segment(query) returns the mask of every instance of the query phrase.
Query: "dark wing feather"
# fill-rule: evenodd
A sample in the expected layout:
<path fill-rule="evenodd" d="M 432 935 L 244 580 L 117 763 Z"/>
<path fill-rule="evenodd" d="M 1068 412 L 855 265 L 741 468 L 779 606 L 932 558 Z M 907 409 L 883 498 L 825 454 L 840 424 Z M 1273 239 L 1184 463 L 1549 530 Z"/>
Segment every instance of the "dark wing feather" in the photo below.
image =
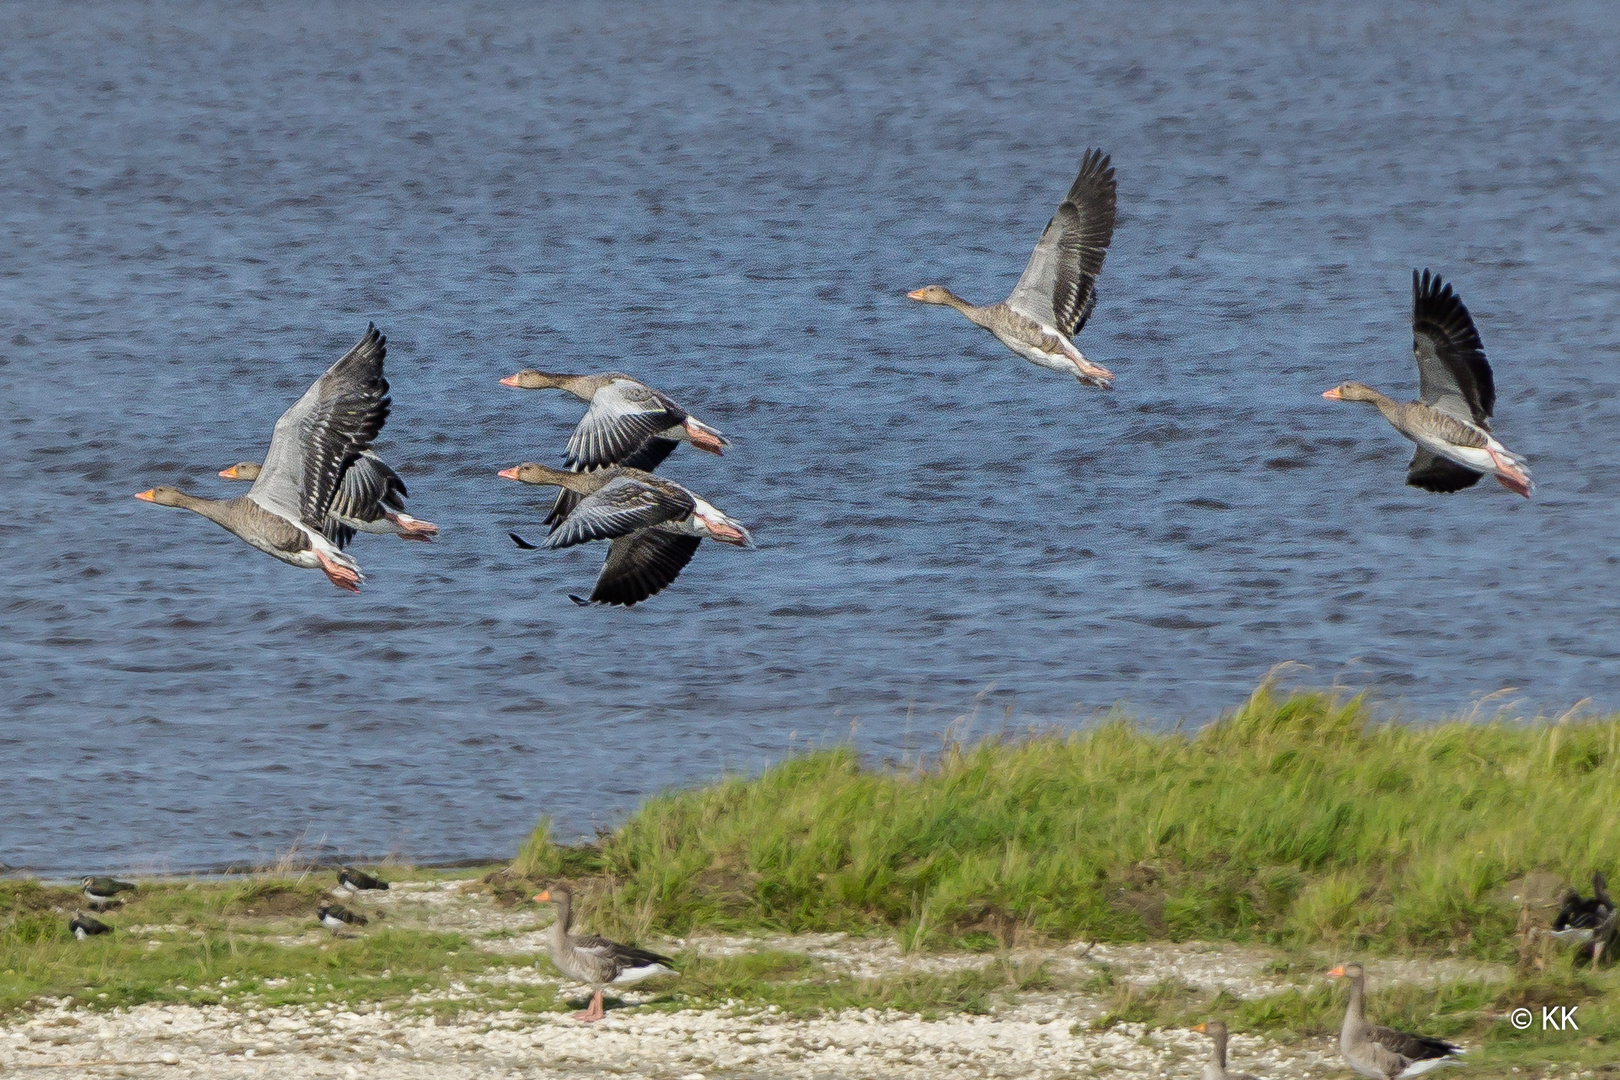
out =
<path fill-rule="evenodd" d="M 1089 317 L 1096 300 L 1096 280 L 1102 268 L 1116 222 L 1116 180 L 1109 156 L 1094 148 L 1084 156 L 1079 175 L 1043 233 L 1007 303 L 1013 310 L 1044 323 L 1048 321 L 1069 338 L 1078 333 Z"/>
<path fill-rule="evenodd" d="M 1411 486 L 1434 492 L 1450 493 L 1465 489 L 1475 484 L 1482 478 L 1483 474 L 1434 454 L 1421 446 L 1416 451 L 1409 467 L 1406 483 Z"/>
<path fill-rule="evenodd" d="M 613 605 L 632 606 L 661 591 L 674 581 L 694 555 L 701 543 L 700 536 L 674 533 L 654 528 L 614 540 L 589 599 L 593 602 Z"/>
<path fill-rule="evenodd" d="M 692 495 L 677 485 L 650 477 L 617 476 L 597 491 L 584 498 L 542 544 L 549 549 L 560 549 L 593 540 L 617 538 L 639 530 L 683 519 L 691 515 L 695 507 Z"/>
<path fill-rule="evenodd" d="M 1420 400 L 1487 428 L 1496 401 L 1493 376 L 1471 316 L 1451 286 L 1426 270 L 1413 273 L 1413 348 L 1420 375 Z"/>
<path fill-rule="evenodd" d="M 1373 1042 L 1412 1061 L 1428 1060 L 1447 1057 L 1459 1051 L 1459 1047 L 1440 1039 L 1396 1030 L 1379 1026 L 1370 1026 L 1369 1036 Z"/>
<path fill-rule="evenodd" d="M 629 968 L 658 964 L 673 968 L 675 962 L 666 956 L 620 943 L 593 934 L 571 935 L 574 946 L 610 960 L 621 970 Z"/>

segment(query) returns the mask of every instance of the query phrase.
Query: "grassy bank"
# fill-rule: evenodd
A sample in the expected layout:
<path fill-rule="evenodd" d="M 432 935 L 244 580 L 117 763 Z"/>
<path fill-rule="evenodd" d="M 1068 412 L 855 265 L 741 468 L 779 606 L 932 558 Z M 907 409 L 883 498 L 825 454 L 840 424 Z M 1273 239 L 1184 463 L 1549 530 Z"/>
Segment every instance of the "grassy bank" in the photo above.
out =
<path fill-rule="evenodd" d="M 1515 957 L 1515 883 L 1536 870 L 1584 883 L 1593 868 L 1620 869 L 1620 718 L 1566 723 L 1374 724 L 1364 701 L 1321 694 L 1282 696 L 1263 686 L 1240 708 L 1194 734 L 1147 734 L 1122 721 L 1077 734 L 1049 734 L 947 747 L 927 769 L 864 768 L 853 749 L 830 749 L 791 760 L 758 776 L 651 798 L 620 828 L 588 848 L 558 847 L 542 823 L 515 865 L 525 876 L 591 879 L 601 925 L 634 935 L 723 929 L 893 931 L 905 946 L 993 947 L 1033 939 L 1221 939 L 1361 951 L 1438 950 L 1500 960 Z"/>

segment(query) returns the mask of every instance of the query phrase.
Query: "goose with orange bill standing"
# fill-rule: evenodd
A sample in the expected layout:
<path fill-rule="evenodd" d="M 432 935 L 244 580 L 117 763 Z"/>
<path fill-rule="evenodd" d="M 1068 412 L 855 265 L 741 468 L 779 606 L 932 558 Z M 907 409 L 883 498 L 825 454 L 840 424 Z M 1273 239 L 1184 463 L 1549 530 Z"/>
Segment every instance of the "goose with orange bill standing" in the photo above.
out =
<path fill-rule="evenodd" d="M 1040 238 L 1011 294 L 1004 301 L 981 307 L 968 302 L 941 285 L 929 285 L 906 294 L 910 300 L 952 307 L 973 323 L 988 331 L 1017 355 L 1037 365 L 1074 376 L 1083 384 L 1104 389 L 1112 387 L 1113 372 L 1085 358 L 1073 341 L 1088 320 L 1096 301 L 1096 283 L 1113 236 L 1116 214 L 1116 180 L 1109 156 L 1094 148 L 1083 156 L 1080 172 Z"/>
<path fill-rule="evenodd" d="M 1426 270 L 1413 273 L 1413 349 L 1420 376 L 1419 401 L 1402 403 L 1359 382 L 1348 381 L 1322 393 L 1327 400 L 1370 403 L 1417 448 L 1409 467 L 1406 484 L 1435 492 L 1455 492 L 1474 485 L 1485 474 L 1493 475 L 1504 488 L 1528 498 L 1534 489 L 1527 460 L 1506 448 L 1491 432 L 1490 425 L 1496 397 L 1493 374 L 1471 316 L 1451 286 Z"/>
<path fill-rule="evenodd" d="M 658 975 L 677 974 L 673 960 L 663 955 L 623 944 L 592 934 L 576 934 L 571 931 L 573 916 L 570 891 L 562 887 L 555 886 L 534 895 L 535 902 L 556 904 L 557 916 L 546 939 L 549 956 L 558 969 L 567 976 L 591 987 L 592 995 L 588 1008 L 574 1015 L 576 1019 L 591 1022 L 605 1018 L 603 994 L 606 987 L 628 985 Z"/>
<path fill-rule="evenodd" d="M 342 530 L 328 514 L 345 472 L 378 435 L 389 413 L 388 383 L 382 374 L 386 340 L 372 324 L 362 339 L 330 368 L 277 420 L 261 472 L 246 495 L 225 501 L 194 496 L 172 487 L 157 487 L 137 494 L 135 498 L 161 505 L 187 509 L 209 519 L 261 551 L 298 568 L 322 570 L 335 587 L 357 593 L 364 577 L 357 562 L 343 551 Z"/>
<path fill-rule="evenodd" d="M 1208 1035 L 1212 1043 L 1210 1060 L 1206 1062 L 1202 1071 L 1202 1080 L 1258 1080 L 1251 1073 L 1234 1074 L 1227 1072 L 1228 1029 L 1224 1020 L 1212 1019 L 1194 1026 L 1191 1030 Z"/>
<path fill-rule="evenodd" d="M 1465 1052 L 1459 1047 L 1440 1039 L 1401 1031 L 1371 1024 L 1365 1016 L 1365 972 L 1359 963 L 1345 963 L 1328 972 L 1330 978 L 1344 978 L 1350 982 L 1350 997 L 1340 1035 L 1341 1054 L 1355 1071 L 1371 1080 L 1406 1080 L 1447 1064 L 1463 1064 L 1457 1057 Z"/>

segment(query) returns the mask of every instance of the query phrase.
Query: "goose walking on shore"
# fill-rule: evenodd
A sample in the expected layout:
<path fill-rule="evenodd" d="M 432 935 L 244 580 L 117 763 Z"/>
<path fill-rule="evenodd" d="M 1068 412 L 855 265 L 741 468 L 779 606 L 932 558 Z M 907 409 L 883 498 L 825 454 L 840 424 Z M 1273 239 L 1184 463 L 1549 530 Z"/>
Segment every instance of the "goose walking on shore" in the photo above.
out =
<path fill-rule="evenodd" d="M 332 537 L 339 547 L 347 547 L 355 532 L 398 536 L 403 540 L 429 542 L 439 531 L 437 524 L 413 517 L 405 512 L 404 501 L 409 492 L 400 476 L 371 450 L 366 450 L 345 470 L 328 511 L 327 535 Z M 228 480 L 256 481 L 263 471 L 259 462 L 243 461 L 220 471 L 218 475 Z"/>
<path fill-rule="evenodd" d="M 1418 446 L 1408 469 L 1407 484 L 1434 492 L 1455 492 L 1474 485 L 1484 474 L 1492 474 L 1506 489 L 1528 498 L 1534 490 L 1527 461 L 1507 448 L 1491 434 L 1490 423 L 1496 397 L 1492 371 L 1469 312 L 1450 285 L 1426 270 L 1413 273 L 1413 347 L 1420 378 L 1419 401 L 1402 403 L 1359 382 L 1348 381 L 1323 393 L 1324 399 L 1372 403 L 1396 430 Z"/>
<path fill-rule="evenodd" d="M 612 540 L 609 552 L 589 599 L 569 596 L 576 604 L 598 603 L 631 606 L 659 592 L 673 582 L 694 555 L 703 537 L 741 547 L 753 547 L 750 534 L 742 525 L 679 484 L 640 470 L 616 467 L 589 472 L 572 472 L 534 463 L 525 463 L 500 471 L 498 476 L 529 484 L 559 486 L 579 497 L 577 503 L 540 546 L 556 550 L 595 540 Z"/>
<path fill-rule="evenodd" d="M 1224 1020 L 1212 1019 L 1194 1026 L 1191 1030 L 1207 1034 L 1212 1042 L 1211 1057 L 1202 1070 L 1202 1080 L 1258 1080 L 1251 1074 L 1232 1074 L 1227 1071 L 1228 1030 Z"/>
<path fill-rule="evenodd" d="M 1350 984 L 1350 997 L 1340 1036 L 1341 1054 L 1356 1072 L 1373 1080 L 1391 1080 L 1414 1077 L 1443 1065 L 1462 1063 L 1456 1059 L 1464 1050 L 1444 1040 L 1373 1025 L 1366 1018 L 1364 1005 L 1365 973 L 1360 963 L 1349 963 L 1336 967 L 1328 973 L 1330 978 L 1346 978 Z"/>
<path fill-rule="evenodd" d="M 570 978 L 591 986 L 593 994 L 587 1009 L 575 1014 L 575 1018 L 589 1022 L 604 1019 L 603 993 L 606 986 L 631 984 L 660 974 L 676 974 L 673 960 L 665 956 L 619 943 L 596 935 L 572 933 L 571 893 L 564 888 L 554 887 L 536 894 L 535 902 L 556 904 L 558 912 L 547 939 L 548 954 L 558 969 Z"/>
<path fill-rule="evenodd" d="M 993 335 L 1017 355 L 1040 366 L 1075 376 L 1084 384 L 1106 389 L 1112 386 L 1113 374 L 1106 368 L 1087 359 L 1073 342 L 1091 314 L 1096 298 L 1096 282 L 1112 239 L 1116 215 L 1116 180 L 1109 156 L 1096 149 L 1086 152 L 1076 179 L 1043 233 L 1012 292 L 1005 301 L 982 307 L 969 303 L 941 285 L 929 285 L 906 294 L 913 301 L 950 306 Z"/>
<path fill-rule="evenodd" d="M 215 522 L 259 550 L 296 567 L 322 570 L 335 586 L 355 593 L 364 579 L 357 562 L 344 552 L 329 512 L 345 472 L 378 435 L 389 413 L 388 384 L 382 373 L 386 341 L 373 325 L 353 348 L 328 369 L 277 421 L 261 472 L 246 495 L 228 500 L 207 499 L 164 486 L 137 493 L 136 498 L 162 505 L 188 509 Z"/>
<path fill-rule="evenodd" d="M 617 465 L 652 473 L 682 441 L 719 456 L 730 442 L 719 430 L 695 418 L 669 396 L 625 374 L 614 372 L 592 375 L 557 374 L 526 369 L 500 380 L 503 385 L 524 389 L 560 389 L 588 403 L 589 408 L 571 434 L 566 447 L 564 465 L 573 472 L 587 472 Z M 560 490 L 545 522 L 554 532 L 580 499 L 577 493 L 565 488 Z"/>

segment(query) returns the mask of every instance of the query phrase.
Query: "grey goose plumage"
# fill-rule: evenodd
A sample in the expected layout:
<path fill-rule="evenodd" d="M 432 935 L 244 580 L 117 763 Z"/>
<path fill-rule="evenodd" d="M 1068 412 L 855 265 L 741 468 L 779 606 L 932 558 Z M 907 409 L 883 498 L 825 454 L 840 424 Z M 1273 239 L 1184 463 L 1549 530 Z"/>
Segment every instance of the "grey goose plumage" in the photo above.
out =
<path fill-rule="evenodd" d="M 1490 428 L 1496 397 L 1493 374 L 1469 312 L 1451 286 L 1427 270 L 1413 273 L 1413 351 L 1420 377 L 1419 401 L 1402 403 L 1359 382 L 1346 382 L 1323 393 L 1325 399 L 1372 403 L 1396 430 L 1417 445 L 1408 469 L 1407 484 L 1427 490 L 1448 493 L 1469 488 L 1488 472 L 1509 490 L 1528 498 L 1534 489 L 1527 461 L 1497 441 Z"/>
<path fill-rule="evenodd" d="M 501 477 L 529 484 L 558 486 L 576 495 L 579 500 L 539 547 L 556 550 L 596 540 L 611 540 L 609 552 L 589 599 L 572 596 L 574 602 L 632 606 L 670 585 L 693 556 L 704 537 L 737 546 L 752 547 L 748 529 L 681 485 L 644 471 L 617 466 L 588 472 L 573 472 L 528 462 L 499 472 Z"/>
<path fill-rule="evenodd" d="M 1365 1015 L 1365 972 L 1359 963 L 1345 963 L 1329 972 L 1329 978 L 1344 978 L 1350 983 L 1350 996 L 1340 1034 L 1341 1054 L 1356 1072 L 1373 1080 L 1403 1080 L 1448 1064 L 1462 1064 L 1456 1059 L 1464 1050 L 1444 1040 L 1370 1024 Z"/>
<path fill-rule="evenodd" d="M 204 499 L 165 486 L 140 493 L 135 497 L 161 505 L 189 509 L 217 523 L 252 546 L 292 566 L 322 570 L 335 586 L 355 593 L 364 579 L 358 564 L 327 536 L 328 514 L 345 472 L 378 435 L 389 413 L 388 384 L 382 373 L 387 342 L 372 324 L 359 342 L 334 364 L 277 420 L 262 470 L 245 496 L 227 500 Z"/>
<path fill-rule="evenodd" d="M 340 548 L 346 548 L 357 532 L 398 536 L 403 540 L 429 542 L 439 531 L 437 524 L 410 516 L 405 510 L 405 499 L 410 495 L 403 479 L 373 451 L 362 451 L 344 472 L 328 510 L 324 535 Z M 228 480 L 255 481 L 263 470 L 259 462 L 243 461 L 220 471 L 218 475 Z"/>
<path fill-rule="evenodd" d="M 571 471 L 588 472 L 616 465 L 652 473 L 682 441 L 719 456 L 731 442 L 717 429 L 696 418 L 666 394 L 624 373 L 612 372 L 588 375 L 554 373 L 525 369 L 500 380 L 503 385 L 524 389 L 560 389 L 588 403 L 589 407 L 568 438 L 563 466 Z M 565 488 L 559 491 L 545 522 L 554 529 L 566 518 L 578 501 L 577 493 Z"/>
<path fill-rule="evenodd" d="M 942 285 L 929 285 L 906 294 L 913 300 L 952 307 L 997 338 L 1013 352 L 1036 365 L 1073 375 L 1084 384 L 1108 389 L 1114 377 L 1108 369 L 1087 359 L 1073 342 L 1095 308 L 1096 284 L 1114 232 L 1116 213 L 1116 180 L 1110 157 L 1096 148 L 1084 154 L 1079 174 L 1041 236 L 1011 294 L 1002 302 L 981 307 L 967 302 Z"/>
<path fill-rule="evenodd" d="M 625 985 L 661 974 L 676 974 L 673 960 L 663 955 L 623 944 L 592 934 L 572 933 L 573 914 L 570 891 L 557 885 L 534 896 L 535 902 L 556 904 L 558 912 L 547 938 L 548 955 L 559 970 L 569 977 L 591 986 L 593 993 L 588 1008 L 576 1014 L 576 1018 L 589 1022 L 604 1018 L 603 993 L 607 985 Z"/>

